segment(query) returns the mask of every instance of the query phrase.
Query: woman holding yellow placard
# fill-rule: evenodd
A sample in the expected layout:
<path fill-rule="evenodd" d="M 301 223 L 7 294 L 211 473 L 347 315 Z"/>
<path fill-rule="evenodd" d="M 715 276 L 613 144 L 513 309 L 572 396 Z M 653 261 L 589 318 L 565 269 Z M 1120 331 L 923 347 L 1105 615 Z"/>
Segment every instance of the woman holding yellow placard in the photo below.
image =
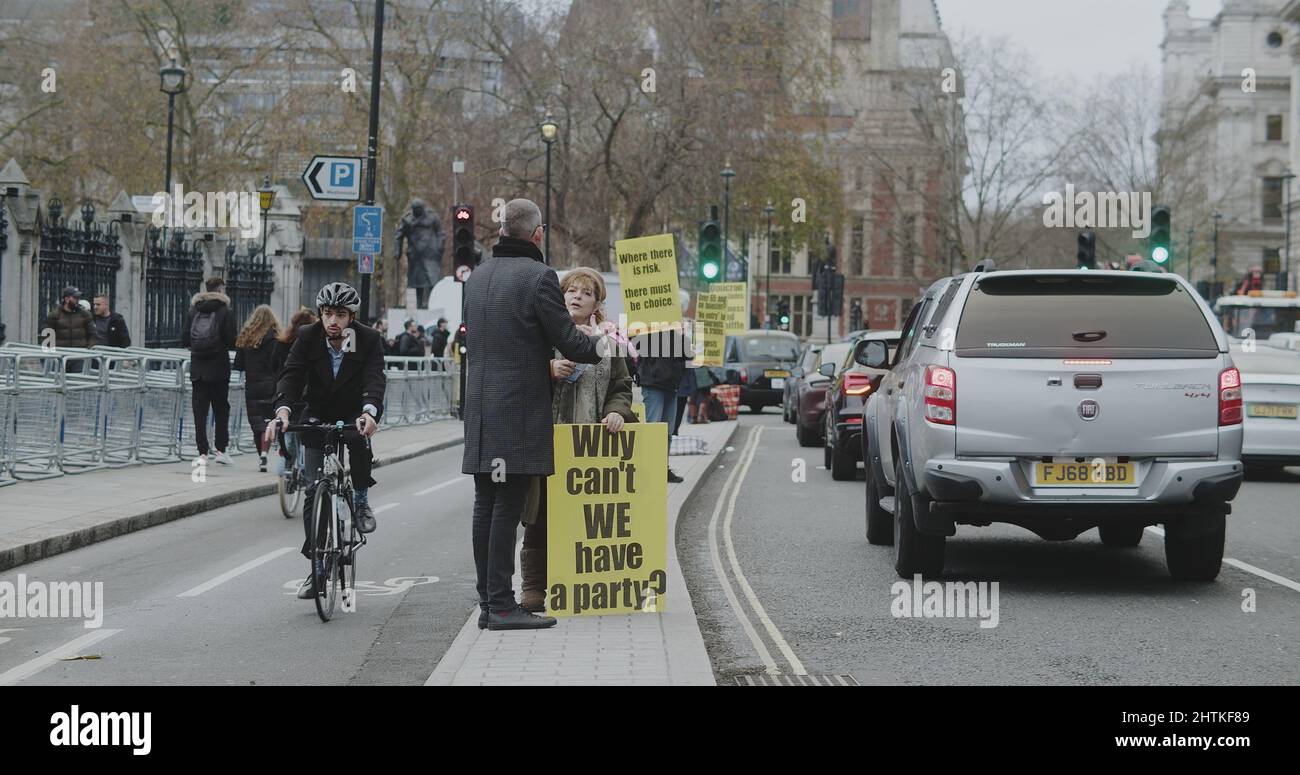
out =
<path fill-rule="evenodd" d="M 554 423 L 602 423 L 608 432 L 617 433 L 625 423 L 638 421 L 632 410 L 632 381 L 625 361 L 619 352 L 604 356 L 597 364 L 579 364 L 560 358 L 551 360 L 553 392 L 552 410 Z M 546 574 L 546 512 L 544 480 L 538 476 L 525 504 L 523 515 L 525 529 L 520 558 L 522 585 L 522 608 L 535 613 L 544 610 Z M 606 297 L 606 288 L 600 272 L 581 266 L 567 273 L 561 283 L 565 304 L 575 324 L 595 323 L 599 327 L 612 328 L 604 319 L 602 307 Z"/>

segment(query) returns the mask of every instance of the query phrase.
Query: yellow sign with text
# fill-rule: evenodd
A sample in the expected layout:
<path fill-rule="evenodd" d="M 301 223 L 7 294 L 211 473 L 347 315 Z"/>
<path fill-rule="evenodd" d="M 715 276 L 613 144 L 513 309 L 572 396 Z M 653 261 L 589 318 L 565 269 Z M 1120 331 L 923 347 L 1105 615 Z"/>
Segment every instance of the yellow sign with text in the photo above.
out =
<path fill-rule="evenodd" d="M 554 426 L 555 474 L 547 478 L 547 566 L 548 614 L 555 616 L 597 615 L 664 611 L 667 574 L 667 425 L 663 423 L 630 423 L 617 433 L 609 433 L 600 424 L 558 424 Z"/>
<path fill-rule="evenodd" d="M 712 293 L 725 295 L 727 303 L 725 326 L 725 333 L 729 335 L 742 333 L 748 330 L 747 311 L 747 302 L 748 284 L 743 282 L 716 283 L 711 286 Z"/>
<path fill-rule="evenodd" d="M 627 317 L 627 335 L 632 336 L 649 331 L 654 332 L 681 321 L 677 262 L 673 235 L 665 234 L 617 241 L 614 246 L 623 299 L 624 311 Z"/>
<path fill-rule="evenodd" d="M 727 298 L 723 293 L 697 293 L 696 318 L 699 341 L 697 366 L 722 366 L 723 362 L 726 333 L 726 322 L 728 311 Z"/>

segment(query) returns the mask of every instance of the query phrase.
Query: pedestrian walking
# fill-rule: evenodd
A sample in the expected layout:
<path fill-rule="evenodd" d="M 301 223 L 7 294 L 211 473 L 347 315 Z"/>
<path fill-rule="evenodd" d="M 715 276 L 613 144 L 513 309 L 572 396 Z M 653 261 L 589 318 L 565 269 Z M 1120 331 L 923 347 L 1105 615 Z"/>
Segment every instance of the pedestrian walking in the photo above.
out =
<path fill-rule="evenodd" d="M 228 397 L 231 369 L 229 351 L 235 346 L 237 330 L 229 299 L 224 292 L 224 281 L 216 277 L 205 280 L 205 291 L 195 294 L 182 331 L 182 345 L 191 351 L 190 373 L 195 436 L 200 458 L 208 458 L 210 451 L 207 429 L 207 419 L 210 409 L 215 417 L 215 462 L 224 465 L 234 465 L 226 451 L 229 439 L 229 404 Z"/>
<path fill-rule="evenodd" d="M 94 310 L 95 342 L 96 346 L 107 346 L 119 348 L 126 348 L 131 346 L 131 338 L 125 321 L 122 315 L 111 311 L 109 300 L 107 294 L 97 294 L 94 298 Z"/>
<path fill-rule="evenodd" d="M 430 336 L 431 355 L 435 358 L 443 358 L 450 338 L 450 333 L 447 327 L 447 320 L 444 318 L 439 318 L 435 329 Z"/>
<path fill-rule="evenodd" d="M 235 347 L 234 369 L 245 372 L 245 403 L 246 415 L 258 449 L 260 472 L 267 472 L 267 446 L 263 438 L 267 422 L 272 416 L 271 402 L 275 395 L 278 370 L 274 364 L 275 348 L 280 332 L 280 323 L 269 305 L 259 305 L 252 313 L 237 337 Z"/>
<path fill-rule="evenodd" d="M 277 383 L 288 355 L 301 329 L 318 321 L 317 315 L 310 309 L 302 307 L 291 316 L 289 324 L 279 336 L 274 344 L 271 357 L 271 364 Z M 301 446 L 298 433 L 284 433 L 286 458 L 305 471 L 304 462 L 300 453 Z M 298 416 L 305 405 L 301 402 L 290 407 L 293 415 Z"/>
<path fill-rule="evenodd" d="M 640 335 L 633 340 L 639 354 L 636 378 L 641 389 L 645 410 L 645 422 L 650 423 L 665 423 L 670 431 L 673 427 L 677 403 L 676 398 L 688 360 L 695 358 L 691 346 L 681 330 L 680 324 L 654 332 Z M 669 467 L 667 471 L 667 478 L 670 483 L 679 483 L 684 480 Z"/>
<path fill-rule="evenodd" d="M 550 363 L 553 392 L 551 405 L 553 423 L 602 423 L 608 433 L 617 433 L 628 422 L 638 421 L 632 410 L 632 382 L 624 358 L 617 352 L 603 353 L 599 362 L 588 367 L 557 356 Z M 544 481 L 542 477 L 534 477 L 523 518 L 525 525 L 523 543 L 520 553 L 521 607 L 534 613 L 544 611 L 546 572 L 547 513 Z M 605 284 L 600 272 L 583 267 L 568 272 L 560 285 L 571 320 L 578 325 L 594 320 L 598 326 L 605 322 L 603 306 L 606 296 Z"/>
<path fill-rule="evenodd" d="M 518 199 L 506 203 L 499 241 L 465 284 L 465 321 L 467 328 L 467 383 L 463 402 L 464 434 L 463 473 L 474 475 L 473 545 L 481 612 L 478 626 L 495 630 L 530 629 L 554 626 L 555 618 L 536 616 L 517 605 L 512 586 L 518 523 L 534 479 L 554 473 L 551 362 L 554 349 L 573 363 L 598 364 L 601 338 L 593 327 L 576 325 L 566 310 L 556 273 L 545 264 L 541 250 L 544 234 L 540 209 L 530 200 Z"/>

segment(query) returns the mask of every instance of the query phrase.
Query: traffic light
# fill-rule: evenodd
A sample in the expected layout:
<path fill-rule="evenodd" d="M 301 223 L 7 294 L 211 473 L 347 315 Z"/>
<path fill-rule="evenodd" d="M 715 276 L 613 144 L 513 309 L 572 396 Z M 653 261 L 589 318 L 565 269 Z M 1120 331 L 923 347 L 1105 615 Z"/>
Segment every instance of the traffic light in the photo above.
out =
<path fill-rule="evenodd" d="M 790 324 L 790 306 L 788 301 L 784 300 L 778 301 L 778 314 L 779 326 L 781 330 L 789 330 Z"/>
<path fill-rule="evenodd" d="M 1169 262 L 1171 255 L 1171 209 L 1167 206 L 1161 205 L 1154 208 L 1151 215 L 1151 232 L 1148 239 L 1149 250 L 1148 257 L 1157 264 L 1162 266 Z"/>
<path fill-rule="evenodd" d="M 699 260 L 698 275 L 700 280 L 706 283 L 716 282 L 722 280 L 722 260 L 721 231 L 717 220 L 716 205 L 711 210 L 711 218 L 701 225 L 699 233 Z"/>
<path fill-rule="evenodd" d="M 467 328 L 466 324 L 462 322 L 458 328 L 454 338 L 455 351 L 460 355 L 464 355 L 467 350 Z"/>
<path fill-rule="evenodd" d="M 453 207 L 453 240 L 452 245 L 453 267 L 453 276 L 457 282 L 465 282 L 479 261 L 476 251 L 474 214 L 473 207 L 468 205 L 458 205 Z"/>
<path fill-rule="evenodd" d="M 1097 268 L 1096 261 L 1096 241 L 1095 234 L 1092 229 L 1083 229 L 1078 233 L 1077 268 L 1081 270 L 1092 270 Z"/>

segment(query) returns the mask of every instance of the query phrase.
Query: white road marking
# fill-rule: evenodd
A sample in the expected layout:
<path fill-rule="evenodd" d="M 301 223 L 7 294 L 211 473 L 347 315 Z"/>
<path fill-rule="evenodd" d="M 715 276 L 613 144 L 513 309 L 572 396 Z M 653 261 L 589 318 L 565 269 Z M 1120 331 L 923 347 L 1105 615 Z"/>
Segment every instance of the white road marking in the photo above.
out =
<path fill-rule="evenodd" d="M 256 558 L 178 595 L 179 598 L 198 596 L 238 576 L 263 564 L 295 550 L 293 547 L 284 547 Z"/>
<path fill-rule="evenodd" d="M 1300 583 L 1290 579 L 1233 558 L 1224 558 L 1223 562 L 1234 567 L 1296 591 L 1300 591 Z M 1162 528 L 1155 526 L 1150 526 L 1146 529 L 1162 537 L 1166 534 Z"/>
<path fill-rule="evenodd" d="M 717 539 L 717 523 L 728 491 L 741 468 L 739 465 L 733 468 L 723 486 L 714 509 L 708 528 L 710 553 L 713 568 L 727 598 L 743 629 L 766 667 L 766 673 L 773 675 L 780 675 L 780 669 L 774 660 L 741 607 L 740 603 L 727 577 L 722 564 Z M 757 434 L 751 434 L 745 445 L 746 450 L 757 443 Z"/>
<path fill-rule="evenodd" d="M 462 476 L 415 492 L 414 496 L 423 496 L 452 485 L 468 481 L 472 481 L 471 477 Z"/>
<path fill-rule="evenodd" d="M 1165 535 L 1164 529 L 1161 527 L 1152 525 L 1154 526 L 1147 526 L 1146 530 L 1151 532 L 1157 536 L 1164 537 Z"/>
<path fill-rule="evenodd" d="M 100 629 L 73 640 L 38 657 L 0 674 L 0 686 L 11 685 L 27 679 L 67 657 L 80 656 L 86 648 L 122 631 L 118 629 Z"/>
<path fill-rule="evenodd" d="M 1296 591 L 1300 591 L 1300 583 L 1259 568 L 1232 558 L 1225 558 L 1223 562 L 1232 566 L 1261 577 L 1283 586 L 1290 588 Z"/>
<path fill-rule="evenodd" d="M 388 503 L 375 508 L 372 510 L 373 514 L 379 514 L 397 507 L 401 504 L 393 501 L 393 503 Z"/>
<path fill-rule="evenodd" d="M 757 450 L 757 441 L 761 436 L 764 426 L 757 426 L 752 435 L 756 442 L 747 451 L 741 464 L 738 480 L 731 493 L 723 528 L 728 557 L 734 573 L 750 604 L 769 635 L 790 664 L 795 675 L 806 675 L 807 672 L 766 612 L 743 573 L 734 549 L 731 528 L 737 498 Z"/>

